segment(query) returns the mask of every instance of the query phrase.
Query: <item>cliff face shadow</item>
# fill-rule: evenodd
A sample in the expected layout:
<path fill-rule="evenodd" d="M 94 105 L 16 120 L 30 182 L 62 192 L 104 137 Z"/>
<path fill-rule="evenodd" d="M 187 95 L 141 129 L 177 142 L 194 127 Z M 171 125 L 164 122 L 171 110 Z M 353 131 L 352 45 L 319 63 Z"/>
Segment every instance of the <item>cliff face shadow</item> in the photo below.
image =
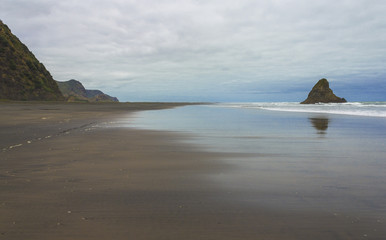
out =
<path fill-rule="evenodd" d="M 317 130 L 317 134 L 326 134 L 328 128 L 329 122 L 329 118 L 325 117 L 310 117 L 309 119 L 313 127 Z"/>

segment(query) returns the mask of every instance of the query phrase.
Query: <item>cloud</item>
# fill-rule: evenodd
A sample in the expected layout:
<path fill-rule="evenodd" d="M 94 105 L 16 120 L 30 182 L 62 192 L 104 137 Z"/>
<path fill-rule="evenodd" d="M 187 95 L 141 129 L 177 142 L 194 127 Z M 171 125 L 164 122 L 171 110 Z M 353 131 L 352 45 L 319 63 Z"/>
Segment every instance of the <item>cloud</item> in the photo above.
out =
<path fill-rule="evenodd" d="M 189 94 L 198 98 L 204 93 L 209 95 L 224 94 L 237 98 L 233 89 L 242 90 L 245 86 L 264 89 L 268 92 L 275 92 L 286 83 L 301 84 L 315 82 L 322 76 L 344 82 L 345 76 L 359 76 L 356 81 L 366 81 L 374 77 L 374 71 L 380 76 L 386 76 L 384 67 L 386 58 L 386 2 L 372 0 L 368 1 L 360 0 L 354 2 L 341 0 L 310 1 L 300 0 L 277 1 L 273 0 L 210 1 L 192 0 L 177 1 L 135 0 L 73 0 L 65 1 L 43 0 L 24 1 L 18 0 L 2 0 L 1 17 L 47 67 L 57 80 L 75 78 L 84 82 L 87 87 L 98 88 L 102 86 L 108 91 L 120 94 L 119 99 L 131 100 L 134 92 L 137 100 L 147 100 L 157 91 L 157 97 Z"/>

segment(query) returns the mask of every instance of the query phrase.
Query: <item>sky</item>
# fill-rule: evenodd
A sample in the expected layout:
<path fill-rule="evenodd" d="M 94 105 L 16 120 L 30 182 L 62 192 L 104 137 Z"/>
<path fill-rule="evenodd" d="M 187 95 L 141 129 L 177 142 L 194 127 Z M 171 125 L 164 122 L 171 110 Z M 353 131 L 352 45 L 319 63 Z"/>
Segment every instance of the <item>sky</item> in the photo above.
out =
<path fill-rule="evenodd" d="M 186 0 L 70 0 L 63 1 L 51 0 L 0 0 L 0 18 L 48 69 L 55 80 L 64 81 L 72 79 L 80 80 L 87 89 L 99 89 L 110 95 L 118 97 L 120 101 L 218 101 L 222 102 L 265 101 L 303 101 L 315 83 L 322 78 L 327 78 L 335 94 L 350 101 L 386 101 L 386 1 L 382 0 Z"/>

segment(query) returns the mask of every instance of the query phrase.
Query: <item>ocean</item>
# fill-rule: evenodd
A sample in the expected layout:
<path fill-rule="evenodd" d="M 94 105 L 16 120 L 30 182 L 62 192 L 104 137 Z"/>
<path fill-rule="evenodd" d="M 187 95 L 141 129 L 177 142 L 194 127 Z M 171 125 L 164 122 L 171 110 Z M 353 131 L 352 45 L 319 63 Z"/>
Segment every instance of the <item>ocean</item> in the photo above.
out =
<path fill-rule="evenodd" d="M 138 113 L 130 125 L 139 128 L 169 131 L 191 134 L 191 142 L 216 151 L 248 152 L 256 153 L 257 147 L 268 139 L 274 143 L 287 138 L 289 144 L 294 145 L 298 141 L 306 145 L 314 141 L 318 144 L 325 144 L 340 141 L 340 145 L 346 143 L 357 144 L 382 150 L 385 145 L 386 133 L 386 102 L 330 104 L 307 105 L 286 102 L 284 103 L 222 103 L 207 105 L 196 105 L 157 111 L 147 111 Z M 311 142 L 301 142 L 302 138 Z M 270 147 L 264 146 L 265 152 Z M 306 152 L 304 148 L 301 152 Z"/>
<path fill-rule="evenodd" d="M 302 105 L 298 103 L 222 103 L 207 105 L 196 105 L 164 110 L 138 112 L 129 122 L 128 126 L 138 128 L 183 133 L 185 142 L 196 145 L 207 151 L 232 153 L 220 160 L 230 168 L 207 177 L 208 180 L 229 192 L 236 192 L 233 201 L 248 205 L 286 211 L 317 211 L 355 221 L 362 219 L 363 226 L 368 226 L 367 232 L 386 227 L 386 102 L 361 103 Z"/>

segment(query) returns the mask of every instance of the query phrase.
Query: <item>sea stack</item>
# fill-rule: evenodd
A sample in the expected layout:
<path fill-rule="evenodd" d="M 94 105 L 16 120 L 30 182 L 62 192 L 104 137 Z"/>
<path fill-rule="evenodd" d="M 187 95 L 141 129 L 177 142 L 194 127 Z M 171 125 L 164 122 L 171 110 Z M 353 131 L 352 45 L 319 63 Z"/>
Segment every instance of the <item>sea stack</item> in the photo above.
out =
<path fill-rule="evenodd" d="M 327 79 L 323 78 L 324 79 L 320 79 L 317 83 L 312 89 L 308 95 L 308 97 L 305 101 L 301 102 L 301 104 L 305 104 L 326 103 L 343 103 L 348 102 L 343 98 L 337 97 L 330 88 Z"/>

